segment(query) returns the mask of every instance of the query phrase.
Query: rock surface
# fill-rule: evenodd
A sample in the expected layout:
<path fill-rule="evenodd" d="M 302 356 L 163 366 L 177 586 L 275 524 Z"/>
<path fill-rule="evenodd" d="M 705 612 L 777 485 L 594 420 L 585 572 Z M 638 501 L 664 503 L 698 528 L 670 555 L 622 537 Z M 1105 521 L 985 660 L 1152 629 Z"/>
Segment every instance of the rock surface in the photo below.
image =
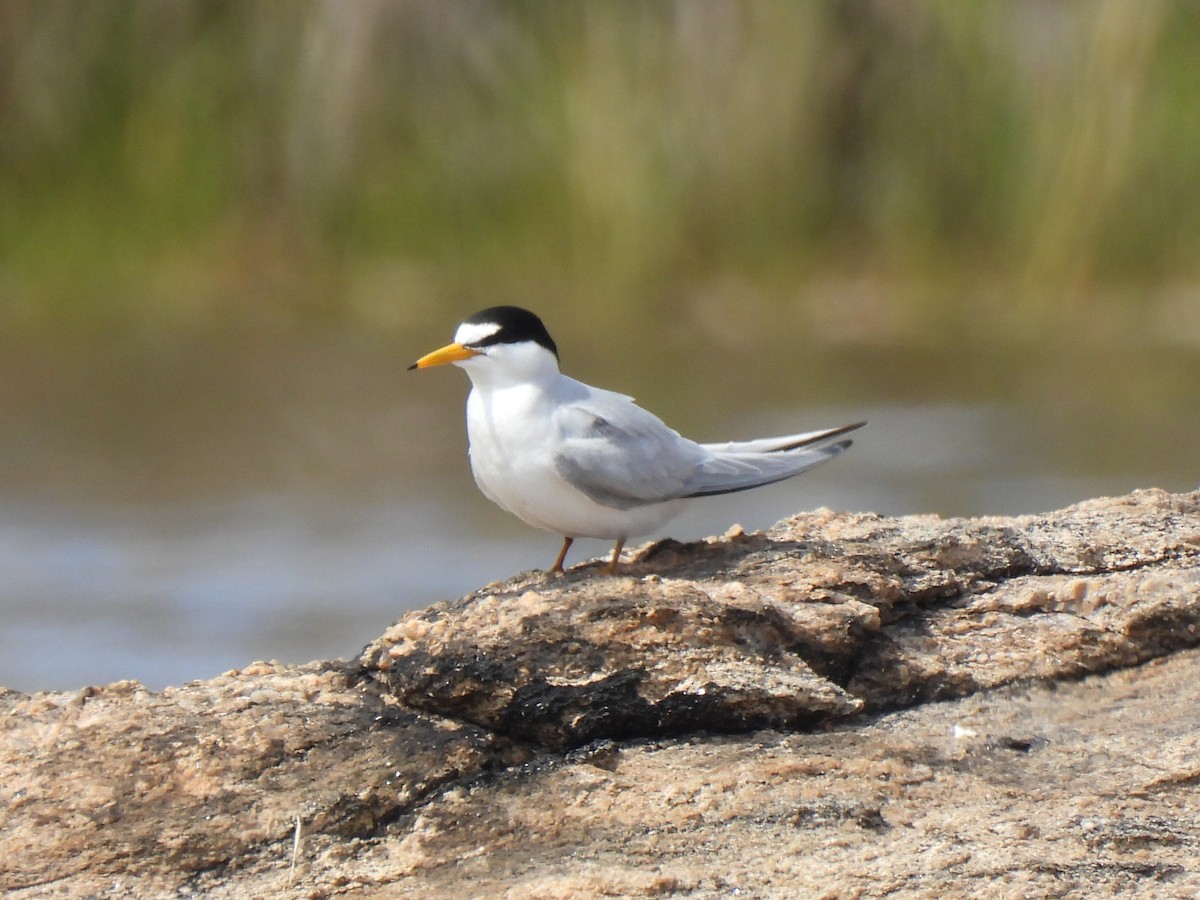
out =
<path fill-rule="evenodd" d="M 1039 516 L 958 520 L 819 512 L 792 517 L 765 533 L 648 546 L 615 578 L 584 565 L 555 580 L 531 573 L 407 615 L 354 661 L 294 667 L 264 664 L 154 694 L 131 682 L 65 694 L 0 694 L 0 888 L 15 896 L 600 896 L 1083 896 L 1117 892 L 1170 897 L 1200 896 L 1200 679 L 1200 640 L 1200 495 L 1143 491 Z"/>

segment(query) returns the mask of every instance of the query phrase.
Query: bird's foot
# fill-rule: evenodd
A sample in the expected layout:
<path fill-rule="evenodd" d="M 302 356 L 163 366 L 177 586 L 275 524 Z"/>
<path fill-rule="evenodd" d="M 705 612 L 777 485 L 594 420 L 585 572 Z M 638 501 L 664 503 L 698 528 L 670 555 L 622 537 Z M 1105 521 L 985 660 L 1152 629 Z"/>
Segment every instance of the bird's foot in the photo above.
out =
<path fill-rule="evenodd" d="M 613 575 L 617 574 L 617 569 L 621 553 L 624 546 L 624 538 L 617 540 L 610 560 L 606 568 L 607 575 Z"/>
<path fill-rule="evenodd" d="M 547 571 L 547 575 L 551 576 L 564 574 L 564 568 L 563 564 L 567 553 L 575 538 L 569 537 L 564 537 L 563 543 L 559 553 L 552 567 Z"/>

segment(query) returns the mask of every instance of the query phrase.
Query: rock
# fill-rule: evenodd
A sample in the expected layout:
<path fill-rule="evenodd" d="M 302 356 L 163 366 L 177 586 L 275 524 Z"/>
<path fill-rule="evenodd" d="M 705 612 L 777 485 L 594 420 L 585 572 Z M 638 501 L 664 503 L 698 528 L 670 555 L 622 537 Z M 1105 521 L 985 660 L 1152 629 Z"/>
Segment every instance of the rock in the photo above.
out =
<path fill-rule="evenodd" d="M 1143 491 L 1040 516 L 964 520 L 819 512 L 792 517 L 765 533 L 648 545 L 613 579 L 589 564 L 554 580 L 530 573 L 404 616 L 353 663 L 263 664 L 155 694 L 129 682 L 67 694 L 1 694 L 0 887 L 17 897 L 182 894 L 213 896 L 462 896 L 464 891 L 513 897 L 688 896 L 1066 895 L 1123 892 L 1183 897 L 1199 893 L 1200 667 L 1200 626 L 1200 495 Z"/>
<path fill-rule="evenodd" d="M 162 875 L 185 875 L 232 863 L 291 836 L 297 816 L 310 830 L 349 837 L 372 831 L 429 792 L 506 756 L 492 737 L 472 727 L 405 710 L 376 691 L 359 688 L 344 670 L 319 665 L 300 668 L 257 664 L 250 669 L 154 694 L 131 681 L 67 694 L 5 695 L 0 769 L 5 793 L 0 888 L 39 888 L 78 878 L 93 885 L 80 895 L 109 890 L 101 885 L 146 877 L 148 886 L 176 889 Z"/>
<path fill-rule="evenodd" d="M 819 513 L 786 519 L 768 533 L 685 546 L 670 542 L 645 549 L 623 578 L 599 578 L 592 567 L 540 585 L 527 574 L 459 601 L 434 605 L 405 617 L 364 653 L 364 666 L 381 672 L 391 694 L 408 705 L 547 748 L 564 749 L 599 738 L 628 739 L 706 730 L 727 732 L 766 727 L 796 729 L 870 709 L 879 710 L 952 697 L 1026 677 L 1063 678 L 1125 666 L 1200 642 L 1200 500 L 1146 491 L 1124 499 L 1093 501 L 1052 516 L 974 520 Z"/>

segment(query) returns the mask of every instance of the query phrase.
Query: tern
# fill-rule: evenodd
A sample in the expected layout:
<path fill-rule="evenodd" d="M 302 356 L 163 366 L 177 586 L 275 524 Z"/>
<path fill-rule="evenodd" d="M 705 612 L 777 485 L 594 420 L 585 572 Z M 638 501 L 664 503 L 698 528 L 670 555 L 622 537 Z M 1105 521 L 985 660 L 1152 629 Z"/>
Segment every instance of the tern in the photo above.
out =
<path fill-rule="evenodd" d="M 458 326 L 453 342 L 418 359 L 409 370 L 451 364 L 463 368 L 472 384 L 466 407 L 470 465 L 478 487 L 487 498 L 531 526 L 563 536 L 563 544 L 549 573 L 562 573 L 567 552 L 577 537 L 601 538 L 616 541 L 607 572 L 614 574 L 626 539 L 654 531 L 678 513 L 688 499 L 746 490 L 790 478 L 840 454 L 852 444 L 842 436 L 867 424 L 862 422 L 824 430 L 738 442 L 701 444 L 685 438 L 626 396 L 585 384 L 560 373 L 558 349 L 538 315 L 516 306 L 495 306 L 472 315 Z"/>

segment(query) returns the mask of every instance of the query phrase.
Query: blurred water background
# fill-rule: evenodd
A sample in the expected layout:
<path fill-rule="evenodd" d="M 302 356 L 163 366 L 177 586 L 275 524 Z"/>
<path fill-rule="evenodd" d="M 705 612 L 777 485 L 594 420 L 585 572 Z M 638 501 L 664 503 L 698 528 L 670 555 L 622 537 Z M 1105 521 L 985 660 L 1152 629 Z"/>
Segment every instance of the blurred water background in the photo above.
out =
<path fill-rule="evenodd" d="M 136 677 L 157 688 L 267 657 L 297 662 L 352 654 L 406 610 L 551 561 L 559 543 L 496 510 L 474 491 L 465 456 L 462 373 L 403 371 L 415 357 L 447 341 L 460 318 L 489 304 L 518 303 L 544 315 L 571 375 L 632 395 L 688 435 L 711 441 L 872 420 L 849 455 L 793 483 L 703 503 L 667 530 L 679 539 L 766 525 L 801 508 L 954 515 L 1033 512 L 1143 486 L 1190 490 L 1200 482 L 1200 6 L 1188 0 L 984 0 L 541 2 L 333 0 L 8 0 L 0 5 L 0 684 L 29 691 Z M 605 552 L 595 541 L 572 558 Z"/>

